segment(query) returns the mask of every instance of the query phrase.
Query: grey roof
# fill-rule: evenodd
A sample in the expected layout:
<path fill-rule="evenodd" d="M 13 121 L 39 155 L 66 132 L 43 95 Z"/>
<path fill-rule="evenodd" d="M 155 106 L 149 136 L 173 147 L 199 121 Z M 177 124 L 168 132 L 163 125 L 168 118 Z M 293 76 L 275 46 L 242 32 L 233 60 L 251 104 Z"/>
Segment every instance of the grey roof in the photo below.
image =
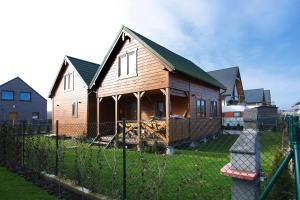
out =
<path fill-rule="evenodd" d="M 264 90 L 264 93 L 265 101 L 267 104 L 271 104 L 271 94 L 270 90 Z"/>
<path fill-rule="evenodd" d="M 100 66 L 99 64 L 98 64 L 83 60 L 69 56 L 66 56 L 75 68 L 87 85 L 89 85 L 91 82 L 96 72 Z"/>
<path fill-rule="evenodd" d="M 244 90 L 245 98 L 245 102 L 248 103 L 263 103 L 264 91 L 264 89 L 262 88 L 258 89 L 254 89 Z"/>
<path fill-rule="evenodd" d="M 207 73 L 198 66 L 189 60 L 177 54 L 158 44 L 151 40 L 132 30 L 124 26 L 123 25 L 114 44 L 116 44 L 116 42 L 121 35 L 121 33 L 125 32 L 129 34 L 137 40 L 147 48 L 151 52 L 155 55 L 167 65 L 171 68 L 172 71 L 177 71 L 199 80 L 205 82 L 218 88 L 227 89 L 224 85 L 214 78 Z M 97 78 L 101 72 L 102 68 L 99 68 L 96 74 L 90 87 L 92 87 Z M 113 45 L 104 59 L 102 66 L 104 66 L 105 60 L 109 58 L 110 53 L 114 47 Z"/>
<path fill-rule="evenodd" d="M 208 72 L 208 73 L 220 82 L 225 86 L 227 87 L 226 92 L 223 93 L 224 96 L 231 95 L 233 92 L 235 84 L 235 81 L 237 77 L 237 75 L 239 71 L 239 67 L 232 67 L 230 68 L 221 69 L 217 70 Z"/>
<path fill-rule="evenodd" d="M 20 80 L 22 82 L 33 91 L 38 95 L 44 99 L 46 101 L 48 100 L 44 97 L 34 89 L 22 79 L 18 76 L 0 85 L 0 88 L 5 85 L 9 83 L 10 82 L 17 80 Z"/>

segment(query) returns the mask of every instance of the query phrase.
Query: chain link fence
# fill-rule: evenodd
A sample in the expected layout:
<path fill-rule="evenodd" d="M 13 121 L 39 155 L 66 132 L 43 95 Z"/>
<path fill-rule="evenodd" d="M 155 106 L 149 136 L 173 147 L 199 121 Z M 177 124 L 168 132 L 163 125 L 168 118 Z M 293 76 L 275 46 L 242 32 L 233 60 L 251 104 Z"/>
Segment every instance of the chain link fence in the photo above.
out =
<path fill-rule="evenodd" d="M 137 123 L 136 121 L 115 122 L 107 122 L 99 124 L 58 124 L 57 137 L 55 130 L 51 134 L 46 131 L 30 131 L 30 125 L 21 124 L 13 126 L 1 125 L 0 131 L 0 163 L 11 169 L 25 168 L 40 173 L 54 174 L 62 180 L 69 180 L 73 183 L 89 190 L 94 193 L 102 194 L 111 199 L 256 199 L 271 178 L 280 161 L 289 149 L 287 129 L 285 119 L 272 115 L 269 119 L 265 118 L 263 124 L 246 118 L 241 121 L 235 120 L 223 122 L 222 127 L 218 127 L 218 119 L 199 119 L 194 121 L 182 119 L 170 120 L 169 128 L 165 121 L 154 120 Z M 293 162 L 289 168 L 283 173 L 271 192 L 269 199 L 294 199 L 294 193 Z M 173 150 L 170 156 L 166 153 L 171 147 Z M 165 134 L 168 127 L 170 135 Z"/>

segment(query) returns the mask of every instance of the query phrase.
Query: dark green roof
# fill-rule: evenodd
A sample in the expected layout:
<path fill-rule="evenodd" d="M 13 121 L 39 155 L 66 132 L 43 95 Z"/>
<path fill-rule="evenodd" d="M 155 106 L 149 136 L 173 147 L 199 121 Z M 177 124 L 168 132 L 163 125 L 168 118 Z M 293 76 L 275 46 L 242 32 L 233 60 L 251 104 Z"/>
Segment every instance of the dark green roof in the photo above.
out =
<path fill-rule="evenodd" d="M 87 85 L 90 85 L 91 82 L 100 65 L 98 64 L 83 60 L 69 56 L 66 56 L 75 68 Z"/>
<path fill-rule="evenodd" d="M 218 88 L 227 89 L 224 85 L 214 78 L 207 73 L 195 64 L 189 60 L 177 54 L 158 44 L 149 39 L 130 29 L 124 26 L 123 26 L 120 32 L 121 33 L 124 31 L 131 35 L 141 43 L 150 51 L 160 59 L 171 68 L 171 70 L 180 72 L 201 81 L 205 82 Z M 95 82 L 101 71 L 101 68 L 98 69 L 100 70 L 96 73 L 92 83 L 90 86 L 91 87 L 94 82 Z M 104 62 L 106 60 L 109 54 L 105 57 Z M 102 66 L 104 66 L 104 63 L 102 63 Z M 121 35 L 119 33 L 118 37 Z"/>

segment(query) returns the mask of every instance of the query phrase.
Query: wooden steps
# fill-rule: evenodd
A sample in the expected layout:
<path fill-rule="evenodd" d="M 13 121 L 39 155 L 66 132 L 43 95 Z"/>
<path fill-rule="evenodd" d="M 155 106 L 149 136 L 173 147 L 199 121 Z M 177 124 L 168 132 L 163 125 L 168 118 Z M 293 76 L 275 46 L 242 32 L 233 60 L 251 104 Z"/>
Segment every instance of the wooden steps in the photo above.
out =
<path fill-rule="evenodd" d="M 110 146 L 112 142 L 115 138 L 115 136 L 113 135 L 108 135 L 106 136 L 99 136 L 95 137 L 91 145 L 95 145 L 100 146 L 106 148 L 108 148 Z"/>

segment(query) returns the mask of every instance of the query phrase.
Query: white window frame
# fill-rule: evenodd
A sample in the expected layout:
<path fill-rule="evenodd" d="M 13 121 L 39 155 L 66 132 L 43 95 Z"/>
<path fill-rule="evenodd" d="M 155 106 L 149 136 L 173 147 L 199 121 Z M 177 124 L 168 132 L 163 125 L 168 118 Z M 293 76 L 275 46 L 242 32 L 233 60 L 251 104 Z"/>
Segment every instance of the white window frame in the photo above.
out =
<path fill-rule="evenodd" d="M 77 118 L 78 116 L 78 102 L 73 102 L 72 105 L 71 114 L 73 118 Z M 74 104 L 75 106 L 74 112 L 73 113 L 73 108 Z"/>
<path fill-rule="evenodd" d="M 135 50 L 131 51 L 126 51 L 126 53 L 120 54 L 118 57 L 118 79 L 122 79 L 132 77 L 134 77 L 138 75 L 137 72 L 137 49 L 138 51 L 137 47 Z M 133 72 L 130 72 L 129 63 L 129 56 L 132 56 L 133 54 L 135 61 L 135 68 Z M 122 59 L 125 55 L 126 59 L 126 74 L 121 74 L 122 70 L 121 69 L 122 65 L 121 67 L 121 57 Z"/>
<path fill-rule="evenodd" d="M 74 72 L 70 73 L 68 73 L 64 75 L 63 80 L 64 84 L 63 82 L 64 86 L 64 91 L 70 91 L 74 90 Z"/>

